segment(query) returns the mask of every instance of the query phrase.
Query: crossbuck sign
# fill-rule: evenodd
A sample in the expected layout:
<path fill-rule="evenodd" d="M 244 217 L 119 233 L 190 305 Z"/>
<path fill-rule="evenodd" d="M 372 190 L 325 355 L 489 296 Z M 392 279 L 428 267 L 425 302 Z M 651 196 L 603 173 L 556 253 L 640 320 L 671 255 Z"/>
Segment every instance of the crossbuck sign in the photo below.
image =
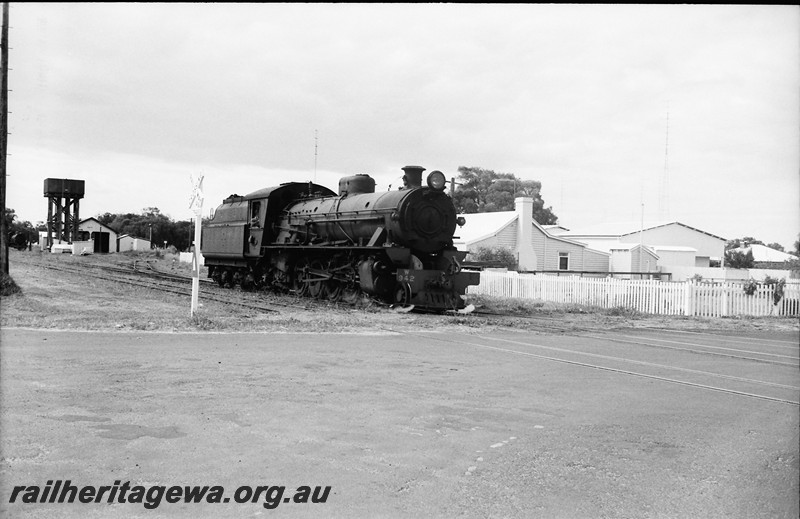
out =
<path fill-rule="evenodd" d="M 190 181 L 192 185 L 192 190 L 189 207 L 195 214 L 194 252 L 192 265 L 193 269 L 191 306 L 191 316 L 193 317 L 198 308 L 200 265 L 200 248 L 201 236 L 202 210 L 204 198 L 203 191 L 203 182 L 204 176 L 201 174 L 196 183 L 190 174 Z"/>

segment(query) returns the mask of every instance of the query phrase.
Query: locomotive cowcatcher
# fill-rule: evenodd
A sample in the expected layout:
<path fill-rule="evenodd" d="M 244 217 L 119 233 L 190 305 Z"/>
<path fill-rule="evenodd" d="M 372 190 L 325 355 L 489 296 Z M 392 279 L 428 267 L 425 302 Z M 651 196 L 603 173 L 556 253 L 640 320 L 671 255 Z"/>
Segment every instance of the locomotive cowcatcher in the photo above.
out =
<path fill-rule="evenodd" d="M 465 309 L 464 296 L 467 286 L 479 283 L 479 272 L 462 271 L 461 264 L 466 254 L 452 245 L 456 227 L 465 223 L 458 217 L 452 199 L 445 193 L 446 177 L 439 171 L 432 171 L 427 178 L 427 185 L 422 187 L 422 166 L 405 166 L 403 187 L 396 191 L 375 192 L 375 181 L 368 175 L 354 175 L 340 179 L 338 193 L 315 183 L 290 182 L 256 191 L 245 196 L 233 195 L 225 199 L 202 230 L 201 250 L 211 278 L 223 286 L 240 285 L 243 289 L 272 288 L 321 299 L 354 303 L 364 294 L 401 307 L 439 311 Z"/>

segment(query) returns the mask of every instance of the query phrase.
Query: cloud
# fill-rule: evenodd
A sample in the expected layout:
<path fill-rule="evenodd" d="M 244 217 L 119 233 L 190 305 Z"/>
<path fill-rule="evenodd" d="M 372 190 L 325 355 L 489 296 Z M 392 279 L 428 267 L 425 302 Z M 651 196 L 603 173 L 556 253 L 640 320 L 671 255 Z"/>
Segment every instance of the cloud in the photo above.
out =
<path fill-rule="evenodd" d="M 459 166 L 479 166 L 542 181 L 546 201 L 569 224 L 637 214 L 644 198 L 648 212 L 658 207 L 658 186 L 665 171 L 667 118 L 669 112 L 668 174 L 674 219 L 703 218 L 685 223 L 736 236 L 742 228 L 766 241 L 782 240 L 786 246 L 798 230 L 797 176 L 800 115 L 797 6 L 693 6 L 421 4 L 13 4 L 12 11 L 11 137 L 8 145 L 18 167 L 29 170 L 41 167 L 41 157 L 57 157 L 48 175 L 61 176 L 67 163 L 79 163 L 89 185 L 113 182 L 128 187 L 127 175 L 137 174 L 125 162 L 138 165 L 141 171 L 164 171 L 156 180 L 179 179 L 168 186 L 178 193 L 188 171 L 217 171 L 237 187 L 258 176 L 261 187 L 284 176 L 301 180 L 316 169 L 330 173 L 333 188 L 337 176 L 367 172 L 388 180 L 409 162 L 455 174 Z M 110 188 L 102 202 L 113 213 L 117 205 L 157 206 L 153 191 L 132 186 L 118 199 Z M 750 211 L 735 210 L 728 200 L 749 200 Z M 705 193 L 707 211 L 698 212 L 697 193 Z"/>

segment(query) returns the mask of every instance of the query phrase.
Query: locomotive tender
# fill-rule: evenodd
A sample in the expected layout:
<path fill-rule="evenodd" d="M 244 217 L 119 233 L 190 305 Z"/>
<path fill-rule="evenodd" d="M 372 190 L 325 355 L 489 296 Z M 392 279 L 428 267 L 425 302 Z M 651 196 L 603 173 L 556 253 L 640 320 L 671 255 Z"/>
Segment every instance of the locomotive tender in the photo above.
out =
<path fill-rule="evenodd" d="M 466 287 L 479 283 L 479 273 L 462 271 L 461 264 L 467 252 L 457 251 L 452 242 L 456 226 L 464 224 L 463 218 L 458 218 L 452 200 L 445 192 L 446 178 L 440 171 L 432 171 L 427 178 L 427 186 L 422 186 L 422 166 L 405 166 L 404 187 L 395 191 L 375 192 L 375 181 L 368 175 L 354 175 L 340 179 L 338 194 L 323 186 L 312 183 L 287 183 L 253 192 L 245 196 L 233 195 L 225 199 L 202 230 L 201 250 L 211 278 L 223 286 L 240 285 L 243 289 L 273 288 L 322 299 L 354 303 L 364 294 L 394 305 L 439 311 L 463 309 Z"/>

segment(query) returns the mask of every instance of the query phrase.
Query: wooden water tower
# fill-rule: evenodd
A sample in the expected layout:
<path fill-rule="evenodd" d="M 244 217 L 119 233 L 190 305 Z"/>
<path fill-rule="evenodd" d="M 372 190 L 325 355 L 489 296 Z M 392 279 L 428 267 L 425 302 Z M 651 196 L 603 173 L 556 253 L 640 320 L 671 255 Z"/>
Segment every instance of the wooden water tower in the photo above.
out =
<path fill-rule="evenodd" d="M 80 220 L 79 215 L 79 200 L 83 198 L 85 190 L 85 180 L 58 179 L 49 178 L 44 180 L 44 196 L 48 198 L 47 234 L 47 248 L 53 246 L 54 234 L 59 243 L 63 240 L 69 243 L 76 239 Z"/>

